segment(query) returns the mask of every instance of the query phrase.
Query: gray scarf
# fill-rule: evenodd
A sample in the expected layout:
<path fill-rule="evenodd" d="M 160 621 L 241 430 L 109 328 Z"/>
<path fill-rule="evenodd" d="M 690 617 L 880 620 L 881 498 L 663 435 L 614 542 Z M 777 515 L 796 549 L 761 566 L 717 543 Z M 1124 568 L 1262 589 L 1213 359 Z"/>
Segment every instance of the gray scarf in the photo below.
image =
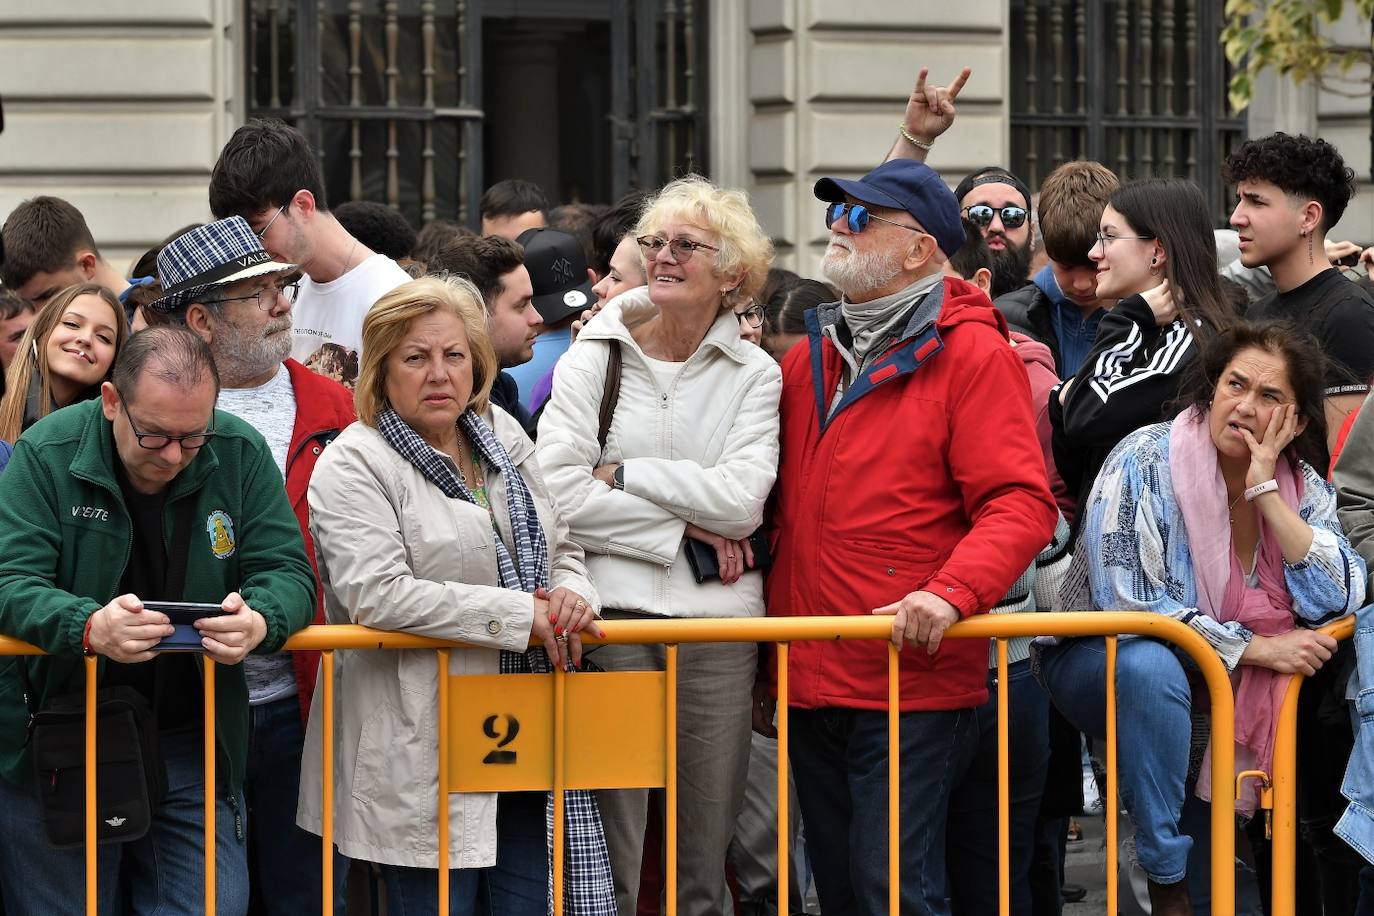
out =
<path fill-rule="evenodd" d="M 853 379 L 859 377 L 873 356 L 880 355 L 895 334 L 899 334 L 911 322 L 906 320 L 917 303 L 944 278 L 937 273 L 922 278 L 893 294 L 857 304 L 841 299 L 841 318 L 852 339 L 852 346 L 846 347 L 841 341 L 837 330 L 838 322 L 825 327 L 823 333 L 828 336 L 846 363 L 846 371 L 842 372 L 838 388 L 831 405 L 832 411 Z M 938 296 L 930 302 L 933 313 L 917 324 L 924 324 L 935 319 L 939 301 Z"/>

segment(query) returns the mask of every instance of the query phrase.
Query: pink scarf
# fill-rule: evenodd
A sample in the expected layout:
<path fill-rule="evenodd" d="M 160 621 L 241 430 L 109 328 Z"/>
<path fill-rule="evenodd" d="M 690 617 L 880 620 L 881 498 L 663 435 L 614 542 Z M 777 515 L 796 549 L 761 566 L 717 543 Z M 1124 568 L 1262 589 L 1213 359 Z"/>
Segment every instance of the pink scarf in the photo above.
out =
<path fill-rule="evenodd" d="M 1174 418 L 1170 434 L 1169 460 L 1173 491 L 1187 530 L 1199 611 L 1221 623 L 1237 621 L 1257 635 L 1272 636 L 1294 630 L 1292 602 L 1284 576 L 1283 556 L 1275 537 L 1261 518 L 1257 568 L 1259 588 L 1248 588 L 1233 549 L 1226 488 L 1206 414 L 1190 408 Z M 1274 725 L 1290 677 L 1265 668 L 1238 665 L 1232 674 L 1235 703 L 1236 772 L 1252 768 L 1271 772 Z M 1281 457 L 1274 470 L 1281 498 L 1296 511 L 1299 505 L 1301 484 L 1288 457 Z M 1211 800 L 1211 749 L 1210 744 L 1195 789 L 1199 799 Z M 1248 815 L 1258 806 L 1258 788 L 1252 780 L 1236 803 L 1237 810 Z"/>

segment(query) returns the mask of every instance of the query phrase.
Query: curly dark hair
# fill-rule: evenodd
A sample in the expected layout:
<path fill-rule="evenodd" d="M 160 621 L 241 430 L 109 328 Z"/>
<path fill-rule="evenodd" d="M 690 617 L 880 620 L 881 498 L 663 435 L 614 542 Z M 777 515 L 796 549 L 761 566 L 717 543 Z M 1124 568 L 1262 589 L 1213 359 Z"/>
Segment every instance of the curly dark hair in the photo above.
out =
<path fill-rule="evenodd" d="M 1322 231 L 1326 232 L 1339 221 L 1355 191 L 1355 172 L 1347 166 L 1336 148 L 1325 140 L 1278 132 L 1261 138 L 1248 140 L 1225 158 L 1222 170 L 1223 179 L 1230 185 L 1249 180 L 1268 181 L 1286 193 L 1317 200 L 1323 207 Z"/>
<path fill-rule="evenodd" d="M 1306 427 L 1289 448 L 1324 475 L 1326 456 L 1326 422 L 1324 413 L 1326 358 L 1317 339 L 1309 332 L 1290 323 L 1281 321 L 1251 322 L 1237 321 L 1204 343 L 1198 359 L 1192 361 L 1180 386 L 1180 395 L 1176 406 L 1180 409 L 1192 407 L 1204 413 L 1210 408 L 1218 382 L 1226 368 L 1237 354 L 1246 349 L 1257 349 L 1284 359 L 1289 384 L 1293 390 L 1300 419 L 1306 420 Z"/>
<path fill-rule="evenodd" d="M 398 261 L 410 258 L 417 242 L 417 234 L 404 215 L 399 210 L 378 201 L 355 200 L 339 204 L 333 211 L 336 218 L 346 231 L 369 249 Z"/>

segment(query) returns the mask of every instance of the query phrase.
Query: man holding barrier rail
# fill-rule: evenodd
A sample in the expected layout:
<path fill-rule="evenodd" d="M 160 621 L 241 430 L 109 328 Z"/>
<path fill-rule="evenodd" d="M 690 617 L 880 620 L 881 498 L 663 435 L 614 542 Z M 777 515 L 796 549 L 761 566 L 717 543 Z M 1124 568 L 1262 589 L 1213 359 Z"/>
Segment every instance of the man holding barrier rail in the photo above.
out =
<path fill-rule="evenodd" d="M 200 913 L 204 905 L 204 829 L 202 655 L 216 663 L 214 686 L 217 746 L 215 880 L 219 914 L 244 914 L 248 900 L 243 814 L 239 799 L 245 767 L 248 696 L 241 662 L 250 651 L 275 652 L 292 632 L 308 624 L 315 602 L 315 583 L 279 472 L 263 437 L 233 416 L 213 410 L 220 385 L 208 345 L 183 328 L 158 327 L 136 334 L 123 349 L 100 398 L 54 412 L 24 433 L 0 482 L 0 633 L 41 647 L 47 657 L 15 657 L 0 663 L 0 860 L 0 883 L 8 916 L 83 912 L 84 890 L 83 656 L 96 656 L 101 688 L 97 695 L 97 884 L 101 914 L 113 911 L 125 883 L 133 913 Z"/>
<path fill-rule="evenodd" d="M 939 175 L 919 161 L 889 160 L 858 181 L 824 178 L 815 185 L 831 234 L 823 269 L 845 298 L 808 314 L 809 341 L 792 349 L 783 364 L 782 457 L 776 494 L 777 561 L 768 583 L 768 612 L 775 616 L 891 614 L 893 643 L 914 646 L 900 656 L 900 797 L 893 808 L 900 820 L 900 912 L 946 915 L 945 823 L 951 789 L 977 752 L 974 708 L 987 701 L 987 644 L 973 639 L 941 644 L 945 629 L 964 617 L 989 611 L 1053 536 L 1057 514 L 1036 438 L 1025 371 L 1007 341 L 1007 324 L 982 291 L 960 279 L 941 279 L 942 266 L 966 238 L 955 198 Z M 824 913 L 888 913 L 888 657 L 882 646 L 860 641 L 799 642 L 790 649 L 790 752 L 820 900 Z"/>

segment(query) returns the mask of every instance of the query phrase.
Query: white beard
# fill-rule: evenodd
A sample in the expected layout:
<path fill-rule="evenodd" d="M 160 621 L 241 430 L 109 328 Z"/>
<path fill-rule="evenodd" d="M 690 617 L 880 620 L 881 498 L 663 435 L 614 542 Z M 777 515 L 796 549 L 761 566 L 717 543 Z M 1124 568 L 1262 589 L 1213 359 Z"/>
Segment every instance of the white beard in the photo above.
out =
<path fill-rule="evenodd" d="M 849 299 L 873 289 L 881 288 L 892 282 L 901 271 L 903 253 L 896 250 L 872 250 L 862 253 L 841 246 L 832 241 L 827 249 L 822 266 L 822 273 Z"/>

